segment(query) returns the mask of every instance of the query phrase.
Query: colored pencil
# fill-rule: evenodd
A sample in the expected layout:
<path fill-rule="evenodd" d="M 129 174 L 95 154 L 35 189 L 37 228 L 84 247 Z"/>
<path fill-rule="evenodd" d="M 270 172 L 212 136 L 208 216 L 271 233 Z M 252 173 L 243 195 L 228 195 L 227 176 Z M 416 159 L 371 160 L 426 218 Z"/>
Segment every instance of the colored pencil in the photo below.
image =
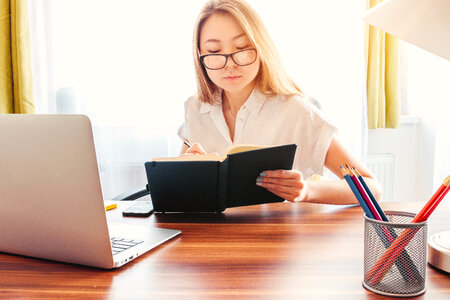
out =
<path fill-rule="evenodd" d="M 370 280 L 372 284 L 376 284 L 380 282 L 402 251 L 408 244 L 418 230 L 419 229 L 405 229 L 378 260 L 367 274 L 366 280 Z M 448 176 L 435 194 L 430 199 L 419 213 L 413 218 L 412 223 L 417 223 L 426 221 L 431 214 L 448 192 L 450 188 L 450 176 Z"/>
<path fill-rule="evenodd" d="M 384 212 L 380 206 L 379 205 L 376 199 L 371 191 L 367 185 L 365 181 L 362 176 L 357 169 L 353 167 L 354 172 L 358 175 L 358 178 L 369 196 L 373 203 L 380 216 L 383 221 L 388 222 L 388 220 Z"/>
<path fill-rule="evenodd" d="M 356 177 L 355 168 L 351 169 L 346 163 L 346 167 L 347 167 L 351 176 L 350 176 L 365 202 L 372 213 L 373 217 L 371 218 L 381 221 L 389 221 L 379 206 L 376 200 L 372 193 L 365 182 L 363 186 L 363 180 L 362 175 L 358 173 L 360 178 Z M 405 250 L 401 255 L 399 259 L 396 264 L 403 278 L 407 281 L 411 280 L 414 281 L 420 280 L 421 276 L 416 267 L 409 256 Z M 381 226 L 374 225 L 378 235 L 386 248 L 388 248 L 397 236 L 392 228 Z M 380 210 L 385 219 L 381 218 Z M 377 210 L 375 204 L 380 208 Z"/>
<path fill-rule="evenodd" d="M 373 219 L 374 217 L 364 200 L 360 194 L 357 188 L 350 177 L 349 172 L 345 168 L 340 165 L 341 171 L 344 178 L 351 189 L 357 200 L 365 213 L 368 217 Z"/>
<path fill-rule="evenodd" d="M 410 279 L 417 282 L 418 281 L 423 280 L 421 275 L 414 263 L 409 255 L 406 250 L 403 250 L 399 258 L 399 261 L 396 261 L 396 264 L 404 279 L 407 281 Z M 371 191 L 365 182 L 362 176 L 357 169 L 353 167 L 353 171 L 357 176 L 357 177 L 364 189 L 367 193 L 373 205 L 381 218 L 376 220 L 379 220 L 389 222 L 384 212 L 378 203 L 376 199 Z M 385 247 L 388 248 L 394 240 L 398 237 L 393 228 L 389 227 L 384 227 L 384 232 L 386 236 L 389 240 L 389 243 L 384 242 L 384 239 L 382 239 Z"/>
<path fill-rule="evenodd" d="M 448 193 L 450 185 L 450 175 L 449 175 L 438 189 L 436 193 L 432 196 L 430 200 L 425 206 L 416 216 L 418 222 L 422 222 L 423 220 L 427 220 L 428 218 L 437 206 L 446 195 Z"/>
<path fill-rule="evenodd" d="M 117 204 L 114 203 L 114 204 L 105 205 L 105 209 L 106 211 L 111 210 L 117 208 Z"/>
<path fill-rule="evenodd" d="M 373 204 L 367 193 L 360 182 L 356 175 L 351 169 L 348 165 L 346 165 L 348 169 L 351 178 L 358 190 L 367 205 L 372 213 L 374 219 L 378 220 L 382 220 L 380 215 Z"/>
<path fill-rule="evenodd" d="M 354 182 L 350 176 L 348 170 L 341 166 L 340 167 L 343 175 L 348 184 L 363 210 L 367 216 L 372 219 L 375 219 L 374 216 L 364 200 Z M 387 249 L 393 241 L 392 235 L 391 237 L 387 231 L 383 228 L 385 232 L 383 233 L 380 227 L 374 226 L 375 229 L 381 240 Z M 396 263 L 401 273 L 405 280 L 408 280 L 407 272 L 404 267 L 400 263 Z M 415 278 L 412 275 L 411 278 Z"/>

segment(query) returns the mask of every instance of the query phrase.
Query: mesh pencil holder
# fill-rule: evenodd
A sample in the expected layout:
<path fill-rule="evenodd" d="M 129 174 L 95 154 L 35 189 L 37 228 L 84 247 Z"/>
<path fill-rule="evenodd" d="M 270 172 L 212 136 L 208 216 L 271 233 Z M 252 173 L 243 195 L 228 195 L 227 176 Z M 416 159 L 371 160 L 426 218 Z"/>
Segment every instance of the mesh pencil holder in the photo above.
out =
<path fill-rule="evenodd" d="M 365 216 L 364 241 L 364 273 L 363 286 L 367 289 L 376 293 L 388 296 L 405 297 L 410 297 L 419 295 L 425 292 L 426 258 L 427 252 L 427 222 L 417 223 L 410 223 L 414 216 L 414 214 L 404 212 L 386 211 L 385 214 L 390 222 L 378 221 Z"/>

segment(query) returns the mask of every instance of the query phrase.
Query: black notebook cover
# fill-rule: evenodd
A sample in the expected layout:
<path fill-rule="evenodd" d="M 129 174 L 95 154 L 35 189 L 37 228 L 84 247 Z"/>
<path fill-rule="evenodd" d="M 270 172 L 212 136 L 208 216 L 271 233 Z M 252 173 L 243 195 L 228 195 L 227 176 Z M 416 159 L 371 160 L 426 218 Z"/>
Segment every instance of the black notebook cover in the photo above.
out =
<path fill-rule="evenodd" d="M 153 161 L 145 163 L 146 172 L 153 205 L 156 212 L 221 212 L 228 207 L 242 206 L 285 201 L 279 197 L 263 188 L 256 185 L 256 179 L 262 171 L 280 169 L 291 169 L 295 155 L 296 145 L 290 144 L 231 154 L 223 162 L 217 161 Z"/>

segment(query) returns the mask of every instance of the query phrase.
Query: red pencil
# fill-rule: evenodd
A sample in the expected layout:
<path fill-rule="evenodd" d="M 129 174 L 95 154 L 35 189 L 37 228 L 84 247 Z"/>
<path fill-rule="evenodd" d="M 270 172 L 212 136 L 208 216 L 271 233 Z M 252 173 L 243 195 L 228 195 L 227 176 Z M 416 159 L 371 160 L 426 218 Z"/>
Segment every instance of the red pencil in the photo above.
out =
<path fill-rule="evenodd" d="M 449 184 L 450 178 L 450 174 L 444 181 L 443 183 L 433 195 L 430 199 L 417 215 L 415 217 L 412 221 L 413 223 L 420 222 L 421 219 L 422 221 L 425 215 L 436 202 L 437 202 L 436 207 L 439 202 L 435 201 L 444 193 L 444 197 L 448 191 Z M 427 218 L 431 214 L 432 210 L 428 215 Z M 447 192 L 445 192 L 445 191 L 447 188 Z M 433 209 L 434 210 L 435 206 Z"/>
<path fill-rule="evenodd" d="M 428 218 L 434 210 L 450 190 L 450 177 L 449 175 L 441 186 L 442 187 L 446 186 L 442 193 L 438 196 L 436 196 L 436 200 L 432 203 L 428 209 L 424 214 L 423 216 L 423 220 L 427 220 Z"/>

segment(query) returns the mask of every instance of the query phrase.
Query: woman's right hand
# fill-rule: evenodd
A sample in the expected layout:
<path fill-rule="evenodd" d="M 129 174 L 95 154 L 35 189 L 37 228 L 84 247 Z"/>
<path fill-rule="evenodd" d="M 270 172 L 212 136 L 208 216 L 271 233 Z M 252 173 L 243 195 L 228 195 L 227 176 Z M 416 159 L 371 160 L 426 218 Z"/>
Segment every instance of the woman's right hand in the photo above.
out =
<path fill-rule="evenodd" d="M 207 153 L 199 143 L 195 143 L 191 145 L 191 147 L 186 150 L 184 154 L 187 155 L 192 155 L 207 154 Z"/>

